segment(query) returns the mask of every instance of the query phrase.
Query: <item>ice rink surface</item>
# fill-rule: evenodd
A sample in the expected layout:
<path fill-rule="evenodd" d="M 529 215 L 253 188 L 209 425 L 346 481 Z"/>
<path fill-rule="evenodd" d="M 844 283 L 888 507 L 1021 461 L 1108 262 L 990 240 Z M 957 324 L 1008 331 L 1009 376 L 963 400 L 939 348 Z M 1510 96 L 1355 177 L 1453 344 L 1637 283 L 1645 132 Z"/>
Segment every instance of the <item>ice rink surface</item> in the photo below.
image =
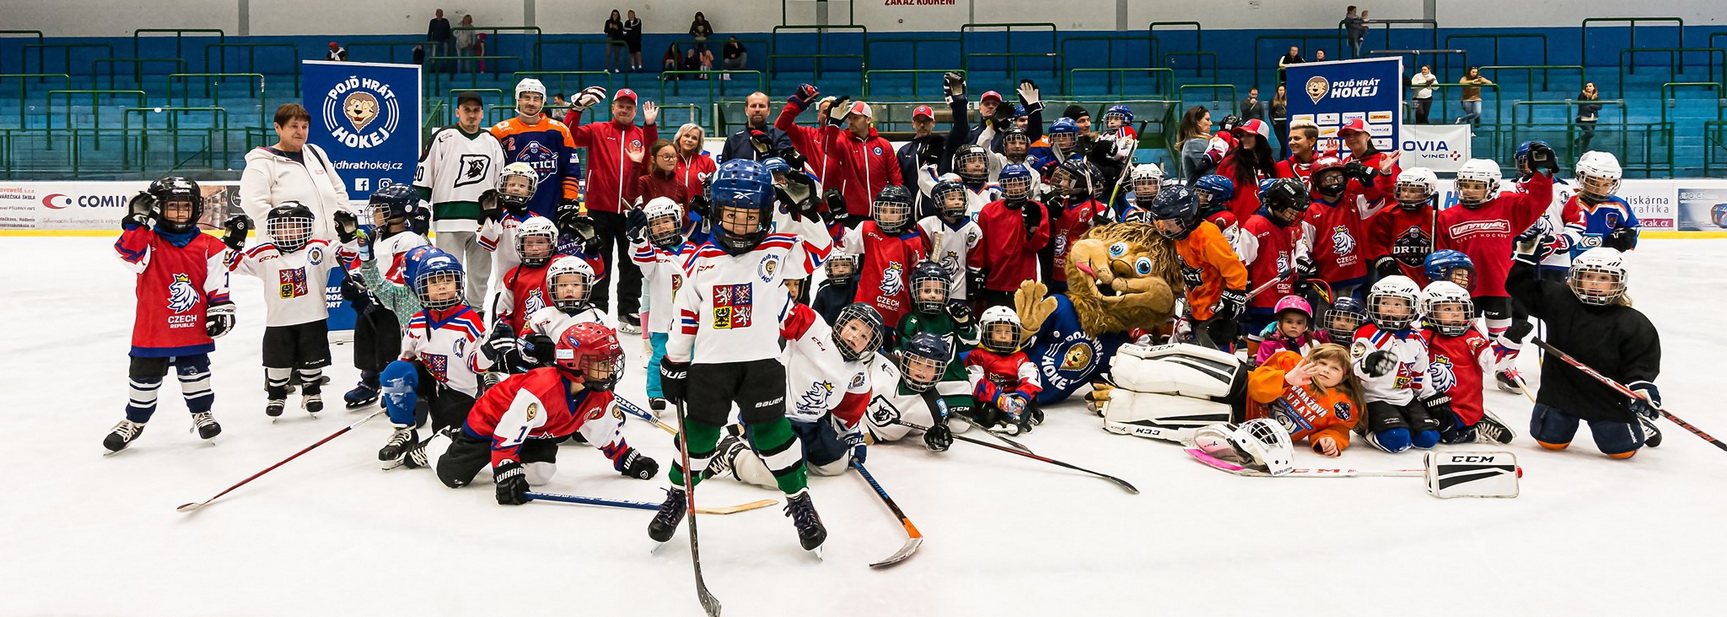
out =
<path fill-rule="evenodd" d="M 703 568 L 727 615 L 1613 615 L 1708 614 L 1720 606 L 1727 539 L 1727 454 L 1664 421 L 1665 444 L 1620 463 L 1597 453 L 1584 427 L 1569 452 L 1545 452 L 1526 437 L 1530 405 L 1522 396 L 1490 391 L 1486 403 L 1520 433 L 1511 446 L 1526 471 L 1520 497 L 1510 500 L 1437 500 L 1415 478 L 1267 479 L 1234 477 L 1193 462 L 1172 444 L 1106 433 L 1077 398 L 1050 410 L 1048 422 L 1021 440 L 1039 453 L 1125 478 L 1143 491 L 1133 496 L 1100 479 L 964 443 L 938 455 L 916 441 L 872 447 L 868 467 L 928 538 L 916 556 L 892 569 L 874 572 L 865 565 L 893 553 L 905 538 L 897 521 L 858 475 L 812 478 L 811 493 L 830 533 L 824 562 L 799 549 L 791 522 L 776 508 L 700 520 Z M 104 238 L 1 238 L 0 333 L 0 460 L 14 475 L 0 501 L 0 615 L 698 615 L 685 532 L 654 555 L 645 531 L 652 512 L 545 503 L 499 507 L 486 472 L 465 490 L 446 489 L 428 470 L 379 471 L 376 453 L 391 431 L 380 417 L 190 515 L 174 507 L 204 499 L 365 415 L 342 409 L 340 395 L 357 380 L 349 346 L 335 346 L 329 409 L 314 420 L 298 409 L 298 397 L 275 425 L 264 415 L 261 282 L 233 277 L 240 324 L 213 353 L 217 418 L 225 429 L 212 445 L 196 438 L 172 377 L 163 385 L 159 412 L 132 448 L 105 459 L 100 441 L 123 413 L 134 282 Z M 1647 240 L 1631 258 L 1630 294 L 1661 331 L 1666 352 L 1659 380 L 1669 411 L 1727 437 L 1727 418 L 1718 413 L 1727 336 L 1713 329 L 1727 303 L 1727 240 Z M 659 502 L 664 481 L 624 479 L 594 448 L 563 446 L 558 475 L 539 490 Z M 1358 442 L 1334 466 L 1368 469 L 1419 468 L 1420 454 L 1386 455 Z M 716 506 L 781 496 L 724 479 L 701 484 L 697 505 Z M 677 454 L 669 436 L 634 420 L 626 428 L 631 442 L 667 467 Z M 629 343 L 629 373 L 619 393 L 644 404 L 642 344 Z M 1328 466 L 1322 458 L 1298 447 L 1297 466 Z M 1533 382 L 1538 363 L 1527 353 L 1520 364 Z"/>

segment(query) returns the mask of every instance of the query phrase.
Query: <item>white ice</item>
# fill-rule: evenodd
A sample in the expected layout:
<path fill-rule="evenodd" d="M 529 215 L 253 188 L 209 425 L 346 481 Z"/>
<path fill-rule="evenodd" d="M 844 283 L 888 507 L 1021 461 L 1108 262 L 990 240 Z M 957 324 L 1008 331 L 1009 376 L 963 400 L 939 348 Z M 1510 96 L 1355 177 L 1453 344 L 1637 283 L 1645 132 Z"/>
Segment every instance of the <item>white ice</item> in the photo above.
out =
<path fill-rule="evenodd" d="M 928 539 L 916 556 L 892 569 L 873 572 L 865 565 L 893 553 L 905 538 L 897 521 L 857 474 L 812 478 L 811 494 L 830 532 L 824 563 L 803 552 L 779 507 L 700 520 L 704 572 L 728 615 L 1557 615 L 1706 614 L 1722 600 L 1727 454 L 1664 421 L 1665 444 L 1622 462 L 1598 454 L 1584 428 L 1569 452 L 1544 452 L 1526 436 L 1530 403 L 1520 396 L 1491 391 L 1487 403 L 1519 431 L 1513 450 L 1526 470 L 1520 497 L 1510 500 L 1437 500 L 1415 478 L 1259 479 L 1228 476 L 1190 460 L 1174 445 L 1106 433 L 1076 398 L 1050 410 L 1048 422 L 1022 440 L 1040 453 L 1126 478 L 1144 491 L 1138 496 L 1084 474 L 962 443 L 938 455 L 913 442 L 873 447 L 867 465 Z M 356 381 L 349 346 L 336 346 L 330 410 L 309 419 L 294 398 L 279 424 L 263 415 L 260 281 L 238 275 L 232 282 L 241 322 L 215 351 L 216 416 L 225 429 L 213 444 L 197 440 L 171 376 L 149 429 L 129 450 L 105 459 L 100 441 L 122 414 L 134 281 L 112 255 L 110 238 L 0 238 L 0 323 L 11 324 L 0 336 L 0 465 L 12 470 L 0 508 L 0 615 L 698 615 L 685 532 L 653 556 L 644 531 L 652 512 L 544 503 L 496 506 L 487 473 L 468 489 L 448 490 L 426 470 L 380 471 L 374 454 L 391 432 L 387 420 L 374 420 L 190 515 L 174 509 L 215 493 L 369 413 L 343 410 L 339 396 Z M 1649 240 L 1632 256 L 1631 293 L 1663 333 L 1666 355 L 1660 383 L 1670 411 L 1727 437 L 1719 403 L 1726 338 L 1712 328 L 1726 299 L 1727 240 Z M 549 491 L 659 502 L 663 481 L 623 479 L 593 448 L 565 446 Z M 699 486 L 698 506 L 780 498 L 776 493 L 717 479 Z M 1335 464 L 1364 469 L 1419 468 L 1420 454 L 1386 455 L 1357 443 Z M 667 466 L 677 452 L 667 435 L 632 421 L 629 440 Z M 631 373 L 620 393 L 644 404 L 641 344 L 629 344 Z M 1331 464 L 1303 451 L 1298 466 Z"/>

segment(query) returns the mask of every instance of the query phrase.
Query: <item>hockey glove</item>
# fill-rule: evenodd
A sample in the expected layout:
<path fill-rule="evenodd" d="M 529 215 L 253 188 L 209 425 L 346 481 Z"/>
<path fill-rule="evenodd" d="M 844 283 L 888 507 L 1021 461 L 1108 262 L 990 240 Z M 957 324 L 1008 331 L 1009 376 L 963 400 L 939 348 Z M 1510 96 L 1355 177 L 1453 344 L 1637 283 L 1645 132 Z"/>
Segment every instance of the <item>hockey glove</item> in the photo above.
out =
<path fill-rule="evenodd" d="M 827 120 L 830 125 L 843 127 L 851 107 L 849 94 L 837 98 L 827 110 Z"/>
<path fill-rule="evenodd" d="M 647 226 L 649 220 L 641 208 L 630 208 L 625 218 L 626 230 L 626 236 L 631 242 L 641 241 L 643 232 Z"/>
<path fill-rule="evenodd" d="M 522 349 L 525 360 L 541 366 L 550 366 L 555 358 L 555 343 L 549 336 L 538 333 L 530 333 L 525 337 Z"/>
<path fill-rule="evenodd" d="M 1012 106 L 1003 104 L 997 106 L 995 115 L 990 119 L 993 125 L 1000 130 L 1012 125 L 1014 117 L 1014 110 Z"/>
<path fill-rule="evenodd" d="M 844 224 L 849 217 L 849 214 L 843 192 L 836 188 L 828 188 L 824 193 L 824 197 L 828 210 L 837 222 Z"/>
<path fill-rule="evenodd" d="M 805 169 L 808 163 L 807 158 L 793 147 L 788 147 L 781 150 L 778 154 L 779 157 L 786 161 L 789 167 L 795 171 L 801 171 Z"/>
<path fill-rule="evenodd" d="M 372 307 L 371 299 L 364 288 L 359 283 L 357 274 L 349 274 L 340 285 L 340 293 L 343 298 L 348 301 L 354 310 L 362 314 L 368 313 Z"/>
<path fill-rule="evenodd" d="M 698 194 L 690 198 L 690 212 L 691 212 L 704 219 L 710 218 L 710 200 L 706 194 Z"/>
<path fill-rule="evenodd" d="M 1020 209 L 1023 223 L 1028 233 L 1034 233 L 1043 219 L 1043 212 L 1036 202 L 1030 201 L 1026 201 L 1020 205 Z"/>
<path fill-rule="evenodd" d="M 685 397 L 690 366 L 690 362 L 678 362 L 667 359 L 662 359 L 660 369 L 663 398 L 675 405 L 683 404 Z"/>
<path fill-rule="evenodd" d="M 1096 145 L 1096 138 L 1091 135 L 1082 135 L 1075 140 L 1072 154 L 1076 154 L 1083 158 L 1088 158 L 1091 152 Z"/>
<path fill-rule="evenodd" d="M 1040 96 L 1040 91 L 1034 82 L 1030 80 L 1021 80 L 1017 89 L 1017 92 L 1022 105 L 1026 110 L 1028 114 L 1032 111 L 1034 107 L 1041 109 Z"/>
<path fill-rule="evenodd" d="M 128 201 L 128 212 L 122 219 L 122 229 L 127 230 L 150 226 L 157 201 L 154 196 L 144 191 L 140 191 Z"/>
<path fill-rule="evenodd" d="M 659 470 L 659 464 L 653 459 L 645 455 L 632 447 L 628 450 L 614 462 L 614 468 L 625 476 L 645 480 L 649 480 L 655 477 Z"/>
<path fill-rule="evenodd" d="M 1379 258 L 1375 263 L 1375 270 L 1380 278 L 1401 274 L 1401 270 L 1395 259 L 1388 256 Z"/>
<path fill-rule="evenodd" d="M 1437 393 L 1420 400 L 1428 414 L 1434 421 L 1443 423 L 1443 419 L 1451 419 L 1454 414 L 1451 403 L 1451 398 L 1445 393 Z"/>
<path fill-rule="evenodd" d="M 1552 244 L 1553 240 L 1550 222 L 1544 217 L 1538 219 L 1527 229 L 1517 235 L 1514 239 L 1514 250 L 1516 259 L 1534 264 L 1538 262 L 1540 258 L 1537 254 L 1541 251 L 1541 247 Z"/>
<path fill-rule="evenodd" d="M 954 71 L 949 71 L 943 74 L 945 96 L 949 97 L 965 95 L 965 78 L 961 73 Z"/>
<path fill-rule="evenodd" d="M 867 447 L 861 430 L 849 430 L 841 435 L 844 442 L 851 450 L 852 459 L 861 464 L 865 463 L 867 458 Z M 836 428 L 845 430 L 843 427 L 839 426 L 836 418 Z"/>
<path fill-rule="evenodd" d="M 415 234 L 423 236 L 427 234 L 430 228 L 430 210 L 427 208 L 416 208 L 413 215 L 409 218 L 409 227 Z"/>
<path fill-rule="evenodd" d="M 1247 301 L 1247 295 L 1245 290 L 1233 289 L 1225 289 L 1220 293 L 1219 304 L 1212 317 L 1212 321 L 1233 321 L 1240 317 Z"/>
<path fill-rule="evenodd" d="M 1365 357 L 1362 362 L 1362 368 L 1370 377 L 1379 378 L 1391 373 L 1397 369 L 1398 361 L 1394 355 L 1384 350 L 1376 350 Z"/>
<path fill-rule="evenodd" d="M 501 213 L 498 206 L 497 194 L 496 190 L 488 189 L 479 197 L 480 213 L 479 223 L 482 227 L 489 222 L 499 222 L 501 219 Z"/>
<path fill-rule="evenodd" d="M 1638 381 L 1628 384 L 1628 388 L 1641 395 L 1641 398 L 1633 398 L 1628 400 L 1628 410 L 1633 414 L 1652 421 L 1659 417 L 1659 408 L 1661 404 L 1661 395 L 1656 385 L 1647 381 Z"/>
<path fill-rule="evenodd" d="M 344 244 L 354 242 L 359 228 L 357 217 L 351 212 L 345 209 L 337 209 L 332 215 L 339 241 Z"/>
<path fill-rule="evenodd" d="M 558 225 L 560 232 L 578 244 L 583 253 L 591 255 L 598 251 L 599 239 L 596 223 L 587 215 L 579 212 L 579 207 L 572 206 L 572 202 L 567 202 L 558 209 Z"/>
<path fill-rule="evenodd" d="M 595 85 L 585 88 L 572 98 L 570 107 L 579 112 L 585 111 L 594 105 L 604 100 L 607 96 L 607 90 L 603 87 Z"/>
<path fill-rule="evenodd" d="M 224 231 L 222 242 L 231 249 L 237 251 L 242 250 L 245 245 L 247 235 L 251 228 L 252 222 L 246 215 L 240 214 L 229 218 L 223 223 Z"/>
<path fill-rule="evenodd" d="M 527 503 L 530 499 L 527 495 L 529 487 L 524 469 L 520 463 L 513 461 L 509 461 L 494 468 L 494 477 L 497 503 L 501 505 L 519 505 Z"/>
<path fill-rule="evenodd" d="M 950 316 L 959 326 L 964 327 L 970 324 L 973 317 L 972 309 L 965 301 L 953 301 L 948 304 L 947 309 Z"/>
<path fill-rule="evenodd" d="M 235 323 L 235 305 L 231 302 L 222 302 L 209 305 L 206 310 L 206 317 L 205 322 L 207 335 L 213 338 L 219 338 L 230 332 Z"/>
<path fill-rule="evenodd" d="M 1310 255 L 1301 255 L 1295 259 L 1296 273 L 1298 279 L 1313 279 L 1318 277 L 1317 265 Z"/>
<path fill-rule="evenodd" d="M 487 360 L 493 363 L 493 366 L 506 370 L 520 358 L 520 344 L 512 327 L 507 323 L 500 321 L 490 333 L 481 351 Z"/>
<path fill-rule="evenodd" d="M 1614 249 L 1623 252 L 1632 250 L 1636 245 L 1638 237 L 1638 229 L 1630 226 L 1617 226 L 1602 239 L 1601 246 Z"/>
<path fill-rule="evenodd" d="M 1241 118 L 1235 115 L 1226 115 L 1219 127 L 1221 132 L 1229 132 L 1238 127 L 1242 122 Z"/>
<path fill-rule="evenodd" d="M 1531 171 L 1542 170 L 1550 178 L 1558 174 L 1560 168 L 1554 151 L 1548 146 L 1539 142 L 1531 143 L 1527 161 Z"/>
<path fill-rule="evenodd" d="M 1352 160 L 1344 165 L 1343 172 L 1346 178 L 1356 180 L 1365 186 L 1371 186 L 1377 174 L 1377 170 L 1362 163 L 1356 160 Z"/>
<path fill-rule="evenodd" d="M 787 175 L 788 187 L 783 191 L 790 200 L 789 204 L 794 214 L 805 220 L 820 221 L 821 204 L 817 196 L 819 191 L 812 178 L 802 172 L 800 168 L 794 168 L 793 172 Z"/>
<path fill-rule="evenodd" d="M 800 113 L 816 101 L 819 94 L 815 86 L 811 84 L 805 83 L 799 85 L 792 95 L 788 96 L 788 103 L 795 105 Z"/>
<path fill-rule="evenodd" d="M 927 448 L 933 451 L 945 451 L 950 448 L 953 442 L 953 434 L 951 430 L 944 421 L 936 424 L 928 429 L 924 434 L 924 441 Z"/>
<path fill-rule="evenodd" d="M 986 283 L 987 285 L 988 274 L 986 270 L 979 268 L 970 268 L 967 276 L 968 292 L 968 297 L 975 299 L 982 298 L 987 290 Z"/>

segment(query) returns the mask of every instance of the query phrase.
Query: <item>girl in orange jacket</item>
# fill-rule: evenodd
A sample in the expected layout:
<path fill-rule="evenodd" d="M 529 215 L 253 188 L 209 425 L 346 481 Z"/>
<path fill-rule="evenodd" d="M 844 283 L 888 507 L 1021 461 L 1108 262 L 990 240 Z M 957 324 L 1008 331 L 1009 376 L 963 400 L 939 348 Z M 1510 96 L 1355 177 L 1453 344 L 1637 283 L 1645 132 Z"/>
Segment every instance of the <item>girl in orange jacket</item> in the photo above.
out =
<path fill-rule="evenodd" d="M 1280 351 L 1250 373 L 1247 389 L 1249 419 L 1268 417 L 1277 421 L 1290 431 L 1292 442 L 1306 438 L 1315 452 L 1330 457 L 1337 457 L 1349 444 L 1350 433 L 1364 411 L 1360 385 L 1351 367 L 1349 353 L 1343 346 L 1329 343 L 1318 346 L 1304 358 L 1291 351 Z"/>

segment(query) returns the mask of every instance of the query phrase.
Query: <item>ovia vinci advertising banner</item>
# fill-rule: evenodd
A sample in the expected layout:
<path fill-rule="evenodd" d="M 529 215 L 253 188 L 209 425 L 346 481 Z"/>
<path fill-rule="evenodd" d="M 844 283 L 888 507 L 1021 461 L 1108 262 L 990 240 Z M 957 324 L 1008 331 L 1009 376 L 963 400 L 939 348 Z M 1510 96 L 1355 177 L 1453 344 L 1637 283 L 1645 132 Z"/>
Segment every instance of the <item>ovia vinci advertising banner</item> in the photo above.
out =
<path fill-rule="evenodd" d="M 1402 57 L 1393 57 L 1296 64 L 1288 67 L 1286 73 L 1290 92 L 1287 98 L 1291 125 L 1305 121 L 1319 126 L 1319 145 L 1322 152 L 1339 153 L 1345 150 L 1336 132 L 1343 126 L 1357 120 L 1363 121 L 1375 148 L 1385 152 L 1397 151 L 1402 142 L 1400 132 L 1403 85 Z"/>

